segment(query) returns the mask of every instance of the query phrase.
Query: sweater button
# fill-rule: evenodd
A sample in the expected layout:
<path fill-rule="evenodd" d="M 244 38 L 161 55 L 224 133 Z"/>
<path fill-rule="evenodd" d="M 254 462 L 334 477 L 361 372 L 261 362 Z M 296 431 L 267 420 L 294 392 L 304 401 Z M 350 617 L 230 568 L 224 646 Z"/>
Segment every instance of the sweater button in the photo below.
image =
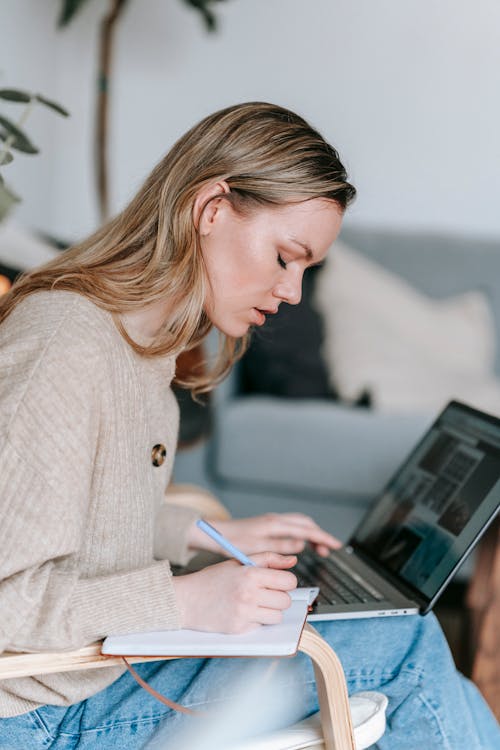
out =
<path fill-rule="evenodd" d="M 164 463 L 166 456 L 167 452 L 165 446 L 162 444 L 156 444 L 152 449 L 151 455 L 152 459 L 152 464 L 156 467 L 160 466 Z"/>

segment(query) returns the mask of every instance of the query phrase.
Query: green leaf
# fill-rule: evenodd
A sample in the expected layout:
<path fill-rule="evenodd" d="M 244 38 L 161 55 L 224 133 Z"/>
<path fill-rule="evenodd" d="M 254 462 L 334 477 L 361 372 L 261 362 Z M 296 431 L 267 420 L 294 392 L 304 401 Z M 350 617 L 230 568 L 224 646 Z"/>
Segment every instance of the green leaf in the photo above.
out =
<path fill-rule="evenodd" d="M 14 193 L 4 184 L 2 179 L 0 183 L 0 221 L 5 218 L 12 208 L 15 203 L 20 202 L 20 198 Z"/>
<path fill-rule="evenodd" d="M 215 31 L 217 27 L 217 19 L 214 13 L 211 11 L 209 6 L 214 2 L 224 0 L 183 0 L 187 4 L 200 12 L 202 16 L 208 31 Z"/>
<path fill-rule="evenodd" d="M 0 132 L 0 138 L 5 141 L 9 137 L 14 137 L 11 146 L 12 148 L 28 154 L 36 154 L 40 151 L 31 142 L 27 136 L 15 125 L 11 121 L 0 115 L 0 126 L 2 126 L 4 130 Z"/>
<path fill-rule="evenodd" d="M 53 101 L 48 99 L 39 94 L 35 94 L 35 99 L 39 102 L 55 111 L 65 117 L 69 117 L 69 112 L 60 105 Z"/>
<path fill-rule="evenodd" d="M 7 100 L 16 102 L 29 103 L 31 100 L 31 95 L 26 92 L 21 91 L 14 89 L 0 89 L 0 98 Z"/>
<path fill-rule="evenodd" d="M 88 0 L 62 0 L 62 5 L 60 14 L 58 20 L 58 26 L 62 28 L 63 27 L 69 24 L 69 23 L 78 12 L 80 8 L 88 2 Z"/>
<path fill-rule="evenodd" d="M 13 160 L 13 155 L 8 151 L 4 152 L 3 154 L 1 150 L 0 151 L 0 166 L 4 166 L 12 162 Z"/>

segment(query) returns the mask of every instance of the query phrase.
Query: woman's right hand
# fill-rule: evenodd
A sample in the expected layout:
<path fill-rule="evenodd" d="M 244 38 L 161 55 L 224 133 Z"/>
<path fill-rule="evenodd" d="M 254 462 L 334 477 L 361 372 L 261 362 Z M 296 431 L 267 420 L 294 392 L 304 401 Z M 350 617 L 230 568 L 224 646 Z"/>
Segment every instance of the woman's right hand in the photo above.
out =
<path fill-rule="evenodd" d="M 287 592 L 297 587 L 297 580 L 294 574 L 287 570 L 298 562 L 294 555 L 286 556 L 275 553 L 266 552 L 250 556 L 257 566 L 244 566 L 233 560 L 209 566 L 198 572 L 172 578 L 181 619 L 181 628 L 228 633 L 242 633 L 262 624 L 276 624 L 282 621 L 282 612 L 290 606 L 291 600 Z"/>

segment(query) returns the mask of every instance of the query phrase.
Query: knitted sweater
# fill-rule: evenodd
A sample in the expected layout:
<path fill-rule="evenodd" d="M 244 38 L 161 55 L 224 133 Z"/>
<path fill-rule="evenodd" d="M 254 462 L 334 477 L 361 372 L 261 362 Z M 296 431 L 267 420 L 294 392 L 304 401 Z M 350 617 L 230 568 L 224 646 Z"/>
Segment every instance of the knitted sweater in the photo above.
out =
<path fill-rule="evenodd" d="M 56 291 L 35 293 L 22 301 L 0 327 L 0 651 L 62 650 L 80 647 L 112 633 L 178 628 L 179 619 L 169 562 L 183 563 L 187 561 L 186 532 L 196 513 L 166 504 L 163 496 L 171 475 L 178 429 L 178 407 L 169 386 L 176 366 L 173 357 L 147 359 L 137 355 L 118 333 L 111 316 L 77 293 Z M 0 682 L 0 717 L 7 717 L 30 711 L 42 704 L 71 705 L 103 689 L 123 673 L 122 667 L 10 679 Z M 160 444 L 166 448 L 166 459 L 160 466 L 152 465 L 152 447 Z"/>

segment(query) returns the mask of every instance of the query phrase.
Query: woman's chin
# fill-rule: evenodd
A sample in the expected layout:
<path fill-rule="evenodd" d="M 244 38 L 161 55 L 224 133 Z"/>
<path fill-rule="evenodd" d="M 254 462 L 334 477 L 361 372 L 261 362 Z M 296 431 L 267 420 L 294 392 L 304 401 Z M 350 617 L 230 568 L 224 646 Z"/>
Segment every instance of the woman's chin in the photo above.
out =
<path fill-rule="evenodd" d="M 231 323 L 227 321 L 212 321 L 216 329 L 227 336 L 234 338 L 240 338 L 244 336 L 249 332 L 250 328 L 253 324 L 250 322 L 232 321 Z"/>

